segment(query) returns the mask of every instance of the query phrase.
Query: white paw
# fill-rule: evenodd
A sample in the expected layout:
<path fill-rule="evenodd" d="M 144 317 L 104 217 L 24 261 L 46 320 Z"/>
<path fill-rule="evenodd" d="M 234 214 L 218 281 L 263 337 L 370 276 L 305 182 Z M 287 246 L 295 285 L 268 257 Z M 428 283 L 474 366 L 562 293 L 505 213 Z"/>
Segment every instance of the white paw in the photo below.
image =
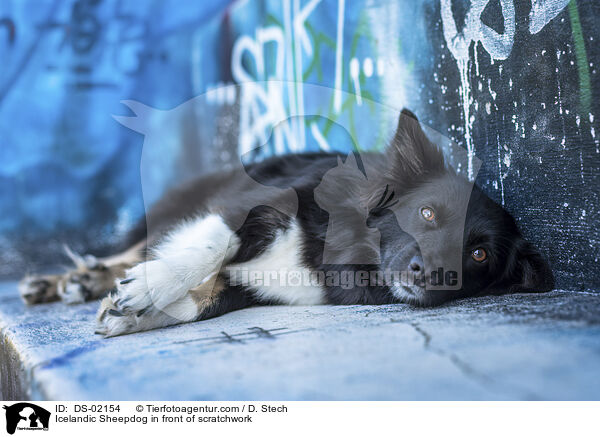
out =
<path fill-rule="evenodd" d="M 124 314 L 116 308 L 111 298 L 112 297 L 106 297 L 101 303 L 97 318 L 96 333 L 110 337 L 139 331 L 138 324 L 135 315 L 129 314 Z"/>
<path fill-rule="evenodd" d="M 139 264 L 126 271 L 125 279 L 116 280 L 116 290 L 110 293 L 118 310 L 127 314 L 134 314 L 153 306 L 159 309 L 164 308 L 187 292 L 187 288 L 176 276 L 176 266 L 164 260 L 160 259 Z"/>
<path fill-rule="evenodd" d="M 124 313 L 116 306 L 112 296 L 110 295 L 102 300 L 97 316 L 96 334 L 101 334 L 106 337 L 110 337 L 138 332 L 172 325 L 193 320 L 198 316 L 192 298 L 187 297 L 168 306 L 166 310 L 172 313 L 179 311 L 181 315 L 188 318 L 180 319 L 159 310 L 152 306 L 134 313 Z"/>

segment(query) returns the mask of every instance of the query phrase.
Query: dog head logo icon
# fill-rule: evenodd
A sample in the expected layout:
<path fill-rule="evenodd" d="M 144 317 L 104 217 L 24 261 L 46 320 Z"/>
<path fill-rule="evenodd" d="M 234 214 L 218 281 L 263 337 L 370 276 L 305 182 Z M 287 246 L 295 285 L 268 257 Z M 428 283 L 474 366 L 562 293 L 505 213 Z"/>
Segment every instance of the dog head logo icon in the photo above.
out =
<path fill-rule="evenodd" d="M 49 426 L 49 422 L 51 413 L 43 408 L 31 403 L 23 403 L 12 404 L 11 406 L 4 406 L 6 417 L 6 429 L 9 434 L 14 434 L 17 429 L 22 430 L 47 430 Z"/>

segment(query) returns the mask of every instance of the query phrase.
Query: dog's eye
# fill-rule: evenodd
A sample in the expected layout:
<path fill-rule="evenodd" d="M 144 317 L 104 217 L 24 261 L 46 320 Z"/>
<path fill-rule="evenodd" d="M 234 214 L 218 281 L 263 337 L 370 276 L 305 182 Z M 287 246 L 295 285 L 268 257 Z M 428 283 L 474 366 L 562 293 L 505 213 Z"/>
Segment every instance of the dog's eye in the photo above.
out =
<path fill-rule="evenodd" d="M 487 254 L 485 250 L 481 248 L 476 248 L 478 249 L 473 250 L 471 254 L 472 259 L 476 261 L 477 262 L 482 262 L 487 259 Z"/>
<path fill-rule="evenodd" d="M 428 207 L 422 207 L 420 211 L 423 218 L 428 221 L 431 222 L 435 219 L 435 215 L 434 210 Z"/>

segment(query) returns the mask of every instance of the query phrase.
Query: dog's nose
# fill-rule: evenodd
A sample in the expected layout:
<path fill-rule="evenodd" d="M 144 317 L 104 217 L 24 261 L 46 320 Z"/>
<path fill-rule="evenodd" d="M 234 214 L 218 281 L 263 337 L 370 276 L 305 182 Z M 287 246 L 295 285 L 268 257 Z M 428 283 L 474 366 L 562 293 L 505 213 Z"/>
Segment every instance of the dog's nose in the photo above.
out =
<path fill-rule="evenodd" d="M 422 257 L 418 255 L 416 255 L 410 260 L 409 267 L 410 270 L 415 273 L 420 273 L 424 272 L 424 265 Z"/>

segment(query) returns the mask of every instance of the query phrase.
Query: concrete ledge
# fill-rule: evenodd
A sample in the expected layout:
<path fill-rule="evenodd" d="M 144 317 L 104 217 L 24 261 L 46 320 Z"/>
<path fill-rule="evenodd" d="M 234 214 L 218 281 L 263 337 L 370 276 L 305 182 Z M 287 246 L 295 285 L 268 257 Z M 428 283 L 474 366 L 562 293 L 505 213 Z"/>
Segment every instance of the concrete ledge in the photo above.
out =
<path fill-rule="evenodd" d="M 96 303 L 68 307 L 59 303 L 26 308 L 18 298 L 15 283 L 0 283 L 0 388 L 3 399 L 92 400 L 276 400 L 359 400 L 468 399 L 473 400 L 600 399 L 600 294 L 556 291 L 541 295 L 518 295 L 472 299 L 436 309 L 416 309 L 403 305 L 372 306 L 264 307 L 251 308 L 206 321 L 105 340 L 93 334 Z"/>

